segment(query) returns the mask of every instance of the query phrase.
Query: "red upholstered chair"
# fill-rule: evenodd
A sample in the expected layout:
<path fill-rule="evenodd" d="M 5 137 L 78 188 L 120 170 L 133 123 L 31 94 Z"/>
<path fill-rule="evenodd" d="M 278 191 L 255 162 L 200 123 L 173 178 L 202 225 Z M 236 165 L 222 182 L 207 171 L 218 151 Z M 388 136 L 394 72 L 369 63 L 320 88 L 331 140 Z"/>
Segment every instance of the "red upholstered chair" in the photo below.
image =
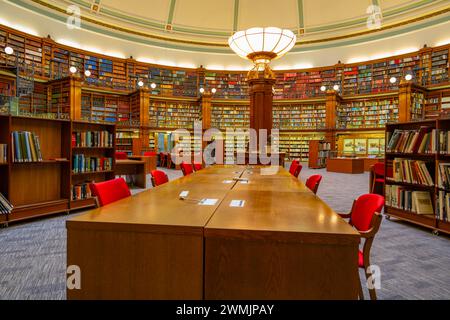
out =
<path fill-rule="evenodd" d="M 151 179 L 153 187 L 156 187 L 166 183 L 169 181 L 167 174 L 165 172 L 158 170 L 152 170 L 151 173 Z"/>
<path fill-rule="evenodd" d="M 128 159 L 128 155 L 124 152 L 116 152 L 115 155 L 116 160 L 124 160 Z"/>
<path fill-rule="evenodd" d="M 180 166 L 184 176 L 186 176 L 192 174 L 194 171 L 193 165 L 188 163 L 182 162 Z"/>
<path fill-rule="evenodd" d="M 201 170 L 203 169 L 203 165 L 202 164 L 194 163 L 194 170 L 197 171 Z"/>
<path fill-rule="evenodd" d="M 298 178 L 300 173 L 302 169 L 302 165 L 297 161 L 297 162 L 291 165 L 290 172 L 294 177 Z"/>
<path fill-rule="evenodd" d="M 372 183 L 370 193 L 374 193 L 377 184 L 382 184 L 380 185 L 384 186 L 385 180 L 385 164 L 383 163 L 377 163 L 372 166 Z"/>
<path fill-rule="evenodd" d="M 322 176 L 320 175 L 314 175 L 310 177 L 309 177 L 306 182 L 306 186 L 315 194 L 316 194 L 319 186 L 322 179 Z"/>
<path fill-rule="evenodd" d="M 93 183 L 90 185 L 93 195 L 97 197 L 98 205 L 102 207 L 114 202 L 122 199 L 131 196 L 131 193 L 124 179 L 121 178 L 116 179 L 98 183 Z"/>
<path fill-rule="evenodd" d="M 358 266 L 364 270 L 367 280 L 370 276 L 368 272 L 368 268 L 370 265 L 370 250 L 376 234 L 380 227 L 382 219 L 381 212 L 383 208 L 385 200 L 384 197 L 377 194 L 364 194 L 354 201 L 352 209 L 349 214 L 340 214 L 341 218 L 349 218 L 349 224 L 353 226 L 360 234 L 364 240 L 363 250 L 358 252 Z M 369 292 L 371 300 L 377 300 L 376 292 L 373 287 Z M 365 298 L 364 297 L 361 285 L 360 283 L 359 293 L 361 299 Z"/>
<path fill-rule="evenodd" d="M 289 172 L 293 175 L 294 175 L 296 168 L 300 163 L 298 160 L 293 160 L 290 167 Z"/>

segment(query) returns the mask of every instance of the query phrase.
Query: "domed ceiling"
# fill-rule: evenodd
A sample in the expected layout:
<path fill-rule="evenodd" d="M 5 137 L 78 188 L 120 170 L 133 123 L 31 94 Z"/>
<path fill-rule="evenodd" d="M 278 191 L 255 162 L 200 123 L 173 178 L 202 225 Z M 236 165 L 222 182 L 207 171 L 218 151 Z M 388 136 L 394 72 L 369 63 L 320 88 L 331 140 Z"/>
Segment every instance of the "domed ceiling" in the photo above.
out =
<path fill-rule="evenodd" d="M 361 43 L 376 34 L 381 34 L 389 30 L 405 28 L 421 21 L 445 17 L 450 20 L 450 0 L 338 0 L 334 1 L 326 0 L 143 0 L 13 0 L 7 0 L 16 5 L 45 13 L 54 18 L 65 19 L 80 12 L 81 28 L 95 30 L 110 36 L 155 45 L 159 44 L 168 48 L 216 53 L 232 53 L 227 44 L 228 37 L 235 31 L 257 26 L 273 26 L 290 29 L 298 35 L 297 45 L 292 51 L 301 46 L 352 38 L 359 39 Z"/>

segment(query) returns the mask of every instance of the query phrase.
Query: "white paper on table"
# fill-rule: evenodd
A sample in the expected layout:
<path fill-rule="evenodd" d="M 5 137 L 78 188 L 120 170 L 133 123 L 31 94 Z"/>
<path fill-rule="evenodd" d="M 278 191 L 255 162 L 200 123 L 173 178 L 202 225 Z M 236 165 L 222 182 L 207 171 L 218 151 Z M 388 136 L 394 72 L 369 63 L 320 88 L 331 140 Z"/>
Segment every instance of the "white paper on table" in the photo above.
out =
<path fill-rule="evenodd" d="M 189 191 L 182 191 L 179 196 L 179 197 L 184 198 L 185 198 L 189 195 Z"/>
<path fill-rule="evenodd" d="M 201 205 L 208 206 L 214 206 L 218 201 L 218 199 L 203 199 L 197 204 Z"/>
<path fill-rule="evenodd" d="M 223 183 L 226 184 L 231 184 L 235 181 L 231 180 L 224 180 Z"/>
<path fill-rule="evenodd" d="M 247 180 L 241 180 L 240 183 L 243 184 L 248 184 L 251 183 Z"/>
<path fill-rule="evenodd" d="M 245 205 L 245 200 L 232 200 L 230 203 L 230 207 L 244 207 Z"/>

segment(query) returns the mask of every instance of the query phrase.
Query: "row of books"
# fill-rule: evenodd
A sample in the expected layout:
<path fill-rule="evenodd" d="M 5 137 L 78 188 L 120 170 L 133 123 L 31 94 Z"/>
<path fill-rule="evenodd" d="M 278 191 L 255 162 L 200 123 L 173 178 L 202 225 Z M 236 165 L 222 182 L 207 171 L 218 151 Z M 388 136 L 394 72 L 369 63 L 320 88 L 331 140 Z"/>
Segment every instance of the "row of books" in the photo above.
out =
<path fill-rule="evenodd" d="M 12 211 L 13 207 L 11 203 L 0 193 L 0 214 L 10 214 Z"/>
<path fill-rule="evenodd" d="M 387 150 L 388 152 L 411 153 L 436 153 L 437 147 L 437 130 L 429 127 L 422 127 L 418 130 L 403 130 L 397 129 L 391 134 L 389 131 L 387 139 L 388 141 Z"/>
<path fill-rule="evenodd" d="M 442 154 L 450 154 L 450 131 L 447 131 L 439 130 L 439 152 Z"/>
<path fill-rule="evenodd" d="M 434 211 L 432 202 L 430 192 L 426 191 L 419 191 L 409 190 L 403 186 L 393 185 L 386 185 L 385 189 L 385 193 L 386 205 L 391 207 L 416 213 L 417 214 L 422 214 L 426 215 L 430 214 L 434 214 Z"/>
<path fill-rule="evenodd" d="M 450 163 L 439 163 L 438 168 L 438 172 L 437 183 L 439 188 L 450 189 Z"/>
<path fill-rule="evenodd" d="M 436 218 L 442 221 L 450 222 L 449 218 L 450 210 L 450 193 L 441 190 L 438 194 L 437 200 L 436 211 Z"/>
<path fill-rule="evenodd" d="M 12 157 L 15 162 L 38 162 L 43 161 L 39 140 L 39 137 L 34 134 L 34 133 L 26 131 L 13 131 L 12 134 Z"/>
<path fill-rule="evenodd" d="M 0 144 L 0 164 L 9 162 L 8 161 L 7 156 L 7 144 Z"/>
<path fill-rule="evenodd" d="M 76 154 L 73 156 L 73 160 L 72 169 L 73 173 L 99 172 L 100 171 L 108 171 L 112 170 L 113 164 L 113 158 L 107 157 L 87 157 L 83 154 Z"/>
<path fill-rule="evenodd" d="M 107 131 L 87 131 L 85 132 L 76 132 L 72 133 L 72 147 L 113 147 L 113 138 L 114 140 L 113 134 Z"/>
<path fill-rule="evenodd" d="M 423 161 L 395 158 L 393 161 L 393 180 L 397 182 L 403 182 L 430 186 L 434 186 L 434 181 L 427 167 L 427 164 Z M 434 163 L 431 164 L 434 165 Z"/>
<path fill-rule="evenodd" d="M 81 184 L 73 185 L 71 189 L 71 199 L 74 201 L 79 200 L 83 200 L 87 199 L 92 198 L 92 193 L 90 187 L 91 182 L 86 182 Z"/>

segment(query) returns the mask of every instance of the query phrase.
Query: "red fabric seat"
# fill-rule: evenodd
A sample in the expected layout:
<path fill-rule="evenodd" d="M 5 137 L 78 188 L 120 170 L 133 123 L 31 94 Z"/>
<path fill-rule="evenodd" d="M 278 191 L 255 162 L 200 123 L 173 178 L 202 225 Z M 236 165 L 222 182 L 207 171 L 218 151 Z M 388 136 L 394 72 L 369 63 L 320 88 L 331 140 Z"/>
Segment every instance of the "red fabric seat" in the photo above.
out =
<path fill-rule="evenodd" d="M 152 157 L 157 155 L 157 153 L 153 151 L 147 151 L 146 153 L 145 151 L 143 155 L 148 157 Z"/>
<path fill-rule="evenodd" d="M 372 171 L 373 179 L 371 188 L 370 192 L 373 193 L 375 192 L 377 182 L 378 183 L 384 185 L 385 181 L 385 164 L 383 163 L 377 163 L 373 165 L 371 169 Z"/>
<path fill-rule="evenodd" d="M 309 177 L 306 182 L 306 186 L 312 191 L 316 194 L 319 186 L 322 179 L 322 176 L 320 175 L 314 175 L 310 177 Z"/>
<path fill-rule="evenodd" d="M 165 172 L 158 170 L 153 170 L 152 172 L 151 170 L 152 181 L 153 187 L 159 186 L 168 182 L 169 181 L 168 177 Z"/>
<path fill-rule="evenodd" d="M 131 196 L 131 193 L 124 179 L 121 178 L 116 179 L 98 183 L 93 183 L 90 185 L 93 195 L 97 197 L 100 206 L 102 207 L 114 202 L 122 199 Z"/>
<path fill-rule="evenodd" d="M 202 164 L 194 163 L 194 170 L 197 171 L 201 170 L 203 169 L 203 165 Z"/>
<path fill-rule="evenodd" d="M 180 165 L 182 171 L 184 176 L 186 176 L 192 174 L 194 171 L 193 166 L 194 165 L 183 162 Z"/>
<path fill-rule="evenodd" d="M 116 152 L 115 155 L 116 160 L 124 160 L 128 159 L 128 155 L 124 152 Z"/>

